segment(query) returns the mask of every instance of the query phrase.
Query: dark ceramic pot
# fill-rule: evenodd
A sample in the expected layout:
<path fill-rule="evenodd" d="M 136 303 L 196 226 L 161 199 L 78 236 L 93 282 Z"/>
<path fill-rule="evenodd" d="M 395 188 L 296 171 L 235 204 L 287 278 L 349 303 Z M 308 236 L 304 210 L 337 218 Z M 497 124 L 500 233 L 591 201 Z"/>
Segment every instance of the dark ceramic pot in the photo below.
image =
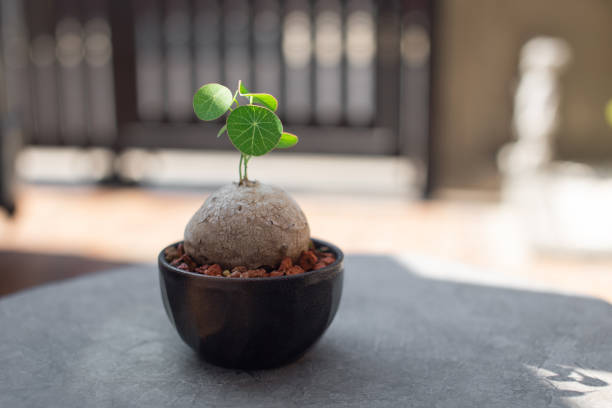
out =
<path fill-rule="evenodd" d="M 291 276 L 240 279 L 209 276 L 181 270 L 168 264 L 162 251 L 158 257 L 161 294 L 168 317 L 183 340 L 208 362 L 221 366 L 235 368 L 268 368 L 288 363 L 302 356 L 320 337 L 331 323 L 339 306 L 343 284 L 343 254 L 340 249 L 326 242 L 312 239 L 317 247 L 325 246 L 336 255 L 336 262 L 322 269 Z"/>

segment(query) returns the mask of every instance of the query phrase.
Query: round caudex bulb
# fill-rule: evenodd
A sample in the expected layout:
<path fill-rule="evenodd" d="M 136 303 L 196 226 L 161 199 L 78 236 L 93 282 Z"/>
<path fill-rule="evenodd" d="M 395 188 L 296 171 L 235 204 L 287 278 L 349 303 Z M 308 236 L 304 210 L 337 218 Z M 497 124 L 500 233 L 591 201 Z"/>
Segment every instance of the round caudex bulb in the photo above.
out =
<path fill-rule="evenodd" d="M 244 182 L 240 184 L 233 184 L 225 186 L 211 194 L 187 224 L 184 236 L 184 247 L 187 254 L 202 264 L 218 263 L 224 268 L 243 266 L 252 269 L 262 266 L 276 267 L 286 257 L 290 257 L 296 262 L 302 252 L 308 250 L 310 241 L 310 232 L 306 217 L 296 202 L 282 189 L 257 182 Z"/>

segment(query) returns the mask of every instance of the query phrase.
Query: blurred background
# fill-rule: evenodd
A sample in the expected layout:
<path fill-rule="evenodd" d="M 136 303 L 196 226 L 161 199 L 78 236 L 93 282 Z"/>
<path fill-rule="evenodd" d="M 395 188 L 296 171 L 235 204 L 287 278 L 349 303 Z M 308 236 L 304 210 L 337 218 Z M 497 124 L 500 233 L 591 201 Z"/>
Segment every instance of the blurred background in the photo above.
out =
<path fill-rule="evenodd" d="M 291 192 L 307 214 L 313 235 L 336 243 L 348 253 L 378 253 L 439 259 L 478 267 L 493 275 L 509 275 L 566 290 L 612 300 L 612 133 L 612 105 L 607 105 L 612 96 L 612 3 L 607 0 L 415 0 L 393 1 L 349 0 L 284 1 L 274 0 L 91 0 L 2 0 L 0 8 L 0 202 L 5 210 L 0 217 L 0 295 L 48 282 L 132 263 L 152 263 L 163 246 L 182 238 L 183 227 L 211 190 L 237 179 L 238 156 L 227 139 L 214 137 L 222 124 L 197 122 L 191 107 L 192 94 L 203 84 L 218 81 L 233 89 L 241 78 L 250 89 L 277 95 L 284 127 L 301 137 L 297 147 L 251 161 L 251 178 L 278 185 Z"/>

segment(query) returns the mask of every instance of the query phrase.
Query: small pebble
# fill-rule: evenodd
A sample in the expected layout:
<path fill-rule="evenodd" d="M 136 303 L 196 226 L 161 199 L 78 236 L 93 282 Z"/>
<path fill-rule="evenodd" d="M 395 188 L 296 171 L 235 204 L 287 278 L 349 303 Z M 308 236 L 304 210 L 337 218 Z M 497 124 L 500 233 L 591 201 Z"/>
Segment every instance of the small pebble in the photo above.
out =
<path fill-rule="evenodd" d="M 166 261 L 169 262 L 172 260 L 173 260 L 180 257 L 178 249 L 175 247 L 168 247 L 164 252 L 164 256 Z"/>
<path fill-rule="evenodd" d="M 281 262 L 280 267 L 277 269 L 280 271 L 285 272 L 290 269 L 293 265 L 292 259 L 289 257 L 285 257 Z"/>
<path fill-rule="evenodd" d="M 218 264 L 212 264 L 205 272 L 205 274 L 211 276 L 221 276 L 222 272 L 222 269 L 220 265 Z"/>
<path fill-rule="evenodd" d="M 192 269 L 196 268 L 197 264 L 196 263 L 189 255 L 185 254 L 180 258 L 190 267 L 188 268 Z"/>
<path fill-rule="evenodd" d="M 201 266 L 200 266 L 194 269 L 194 271 L 202 274 L 206 274 L 205 273 L 209 266 L 210 265 L 206 264 Z"/>
<path fill-rule="evenodd" d="M 325 257 L 320 260 L 320 262 L 326 263 L 324 264 L 329 265 L 335 262 L 335 258 L 331 257 Z"/>
<path fill-rule="evenodd" d="M 304 273 L 304 269 L 300 266 L 297 265 L 292 267 L 285 273 L 288 275 L 294 275 Z"/>
<path fill-rule="evenodd" d="M 315 251 L 306 251 L 301 254 L 301 255 L 299 259 L 299 264 L 303 270 L 304 271 L 311 270 L 316 263 L 317 263 L 318 259 L 314 252 Z"/>
<path fill-rule="evenodd" d="M 231 269 L 232 273 L 236 272 L 241 273 L 246 272 L 248 269 L 244 266 L 238 266 Z"/>
<path fill-rule="evenodd" d="M 265 276 L 267 272 L 262 268 L 258 268 L 260 269 L 248 270 L 247 272 L 243 272 L 241 276 L 241 277 L 246 278 L 264 277 Z"/>

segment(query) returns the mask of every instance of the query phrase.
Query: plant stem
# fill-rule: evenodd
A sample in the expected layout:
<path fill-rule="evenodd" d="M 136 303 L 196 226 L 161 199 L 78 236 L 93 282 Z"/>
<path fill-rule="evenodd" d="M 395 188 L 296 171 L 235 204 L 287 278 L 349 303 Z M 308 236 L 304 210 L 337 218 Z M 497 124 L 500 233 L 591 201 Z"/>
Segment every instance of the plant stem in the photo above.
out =
<path fill-rule="evenodd" d="M 250 156 L 245 154 L 241 153 L 239 164 L 239 184 L 243 184 L 243 181 L 248 181 L 248 175 L 247 171 L 248 161 L 250 160 Z M 237 106 L 240 106 L 238 101 L 236 99 L 238 95 L 240 90 L 240 86 L 239 85 L 233 97 L 233 101 L 235 102 Z M 252 103 L 252 96 L 249 101 Z"/>
<path fill-rule="evenodd" d="M 238 108 L 240 106 L 238 100 L 236 99 L 238 95 L 239 91 L 239 88 L 238 88 L 235 93 L 233 97 L 233 102 L 235 102 Z M 231 111 L 231 106 L 230 109 Z"/>
<path fill-rule="evenodd" d="M 248 161 L 250 160 L 250 156 L 246 155 L 245 154 L 244 163 L 244 179 L 248 181 L 248 175 L 247 171 Z"/>
<path fill-rule="evenodd" d="M 239 164 L 239 184 L 242 183 L 243 179 L 242 173 L 243 161 L 244 156 L 245 155 L 241 154 Z"/>
<path fill-rule="evenodd" d="M 239 164 L 239 184 L 241 184 L 244 182 L 248 182 L 248 175 L 247 171 L 248 161 L 250 160 L 251 156 L 241 153 Z"/>

